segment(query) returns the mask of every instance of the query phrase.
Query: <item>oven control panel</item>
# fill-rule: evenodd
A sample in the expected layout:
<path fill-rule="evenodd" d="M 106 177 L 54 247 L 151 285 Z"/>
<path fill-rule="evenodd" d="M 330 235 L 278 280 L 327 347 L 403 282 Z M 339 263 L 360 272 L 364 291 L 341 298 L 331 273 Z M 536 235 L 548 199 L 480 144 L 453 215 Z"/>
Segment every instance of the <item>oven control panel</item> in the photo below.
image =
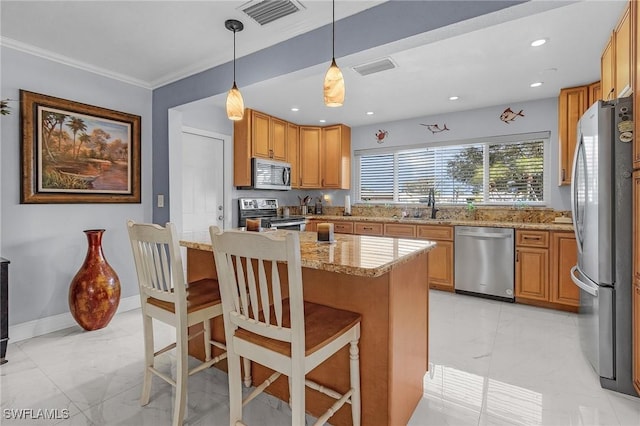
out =
<path fill-rule="evenodd" d="M 240 198 L 239 201 L 240 210 L 253 210 L 274 209 L 278 209 L 278 204 L 276 199 L 258 199 Z"/>

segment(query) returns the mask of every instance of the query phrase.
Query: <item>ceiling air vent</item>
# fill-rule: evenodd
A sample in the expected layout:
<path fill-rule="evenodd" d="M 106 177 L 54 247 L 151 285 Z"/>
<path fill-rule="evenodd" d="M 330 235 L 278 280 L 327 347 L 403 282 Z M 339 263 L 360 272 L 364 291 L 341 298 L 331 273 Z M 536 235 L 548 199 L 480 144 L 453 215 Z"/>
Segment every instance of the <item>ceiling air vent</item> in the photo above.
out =
<path fill-rule="evenodd" d="M 264 0 L 262 1 L 253 1 L 242 7 L 241 10 L 261 25 L 265 25 L 276 20 L 294 13 L 302 9 L 302 4 L 288 0 Z"/>
<path fill-rule="evenodd" d="M 358 65 L 353 67 L 354 70 L 363 76 L 391 69 L 396 68 L 396 64 L 389 58 L 384 58 L 369 63 Z"/>

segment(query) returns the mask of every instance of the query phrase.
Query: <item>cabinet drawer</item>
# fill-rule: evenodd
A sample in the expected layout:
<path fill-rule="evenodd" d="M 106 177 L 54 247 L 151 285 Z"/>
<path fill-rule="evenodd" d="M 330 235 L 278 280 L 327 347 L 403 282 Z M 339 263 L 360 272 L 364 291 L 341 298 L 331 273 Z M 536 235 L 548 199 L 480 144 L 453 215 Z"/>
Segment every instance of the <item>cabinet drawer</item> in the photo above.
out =
<path fill-rule="evenodd" d="M 516 246 L 541 247 L 548 247 L 549 241 L 549 231 L 540 231 L 520 230 L 516 230 Z"/>
<path fill-rule="evenodd" d="M 386 223 L 384 226 L 384 236 L 401 237 L 416 237 L 416 229 L 415 225 L 401 224 L 390 223 Z"/>
<path fill-rule="evenodd" d="M 435 240 L 442 240 L 453 241 L 453 227 L 449 226 L 433 225 L 417 225 L 417 237 L 426 239 Z"/>
<path fill-rule="evenodd" d="M 360 235 L 369 235 L 382 236 L 384 233 L 384 227 L 382 223 L 366 222 L 354 222 L 354 233 Z"/>
<path fill-rule="evenodd" d="M 354 232 L 354 223 L 352 222 L 344 222 L 340 221 L 342 222 L 332 222 L 334 225 L 334 233 L 353 234 Z"/>

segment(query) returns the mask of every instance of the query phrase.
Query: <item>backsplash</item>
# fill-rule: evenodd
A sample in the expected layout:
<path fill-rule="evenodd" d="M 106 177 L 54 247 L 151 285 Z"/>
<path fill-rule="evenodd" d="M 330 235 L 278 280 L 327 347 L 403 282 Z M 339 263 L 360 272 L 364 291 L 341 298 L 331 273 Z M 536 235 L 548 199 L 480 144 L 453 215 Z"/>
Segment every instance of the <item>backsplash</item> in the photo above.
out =
<path fill-rule="evenodd" d="M 571 211 L 559 211 L 549 208 L 538 207 L 476 206 L 470 211 L 466 206 L 455 207 L 438 206 L 436 218 L 444 220 L 467 220 L 532 223 L 553 223 L 556 217 L 571 217 Z M 418 217 L 429 218 L 431 214 L 431 207 L 402 205 L 356 204 L 351 207 L 352 216 L 361 217 L 395 217 L 399 218 L 406 217 Z M 322 214 L 330 216 L 343 216 L 344 206 L 323 206 Z M 289 206 L 290 214 L 301 214 L 300 206 Z M 312 210 L 309 214 L 315 214 Z"/>

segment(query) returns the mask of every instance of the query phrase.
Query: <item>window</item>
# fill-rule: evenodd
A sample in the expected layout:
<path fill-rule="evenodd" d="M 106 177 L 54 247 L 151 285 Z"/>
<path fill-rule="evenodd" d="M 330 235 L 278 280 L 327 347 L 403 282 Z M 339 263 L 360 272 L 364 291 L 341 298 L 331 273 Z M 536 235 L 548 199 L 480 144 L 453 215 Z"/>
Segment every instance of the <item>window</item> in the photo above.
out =
<path fill-rule="evenodd" d="M 359 167 L 359 200 L 410 203 L 426 202 L 430 190 L 434 189 L 438 203 L 463 204 L 469 201 L 482 204 L 492 204 L 522 202 L 541 204 L 545 201 L 544 151 L 549 139 L 549 131 L 535 134 L 504 136 L 478 141 L 417 148 L 405 147 L 393 151 L 369 150 L 355 152 Z"/>

